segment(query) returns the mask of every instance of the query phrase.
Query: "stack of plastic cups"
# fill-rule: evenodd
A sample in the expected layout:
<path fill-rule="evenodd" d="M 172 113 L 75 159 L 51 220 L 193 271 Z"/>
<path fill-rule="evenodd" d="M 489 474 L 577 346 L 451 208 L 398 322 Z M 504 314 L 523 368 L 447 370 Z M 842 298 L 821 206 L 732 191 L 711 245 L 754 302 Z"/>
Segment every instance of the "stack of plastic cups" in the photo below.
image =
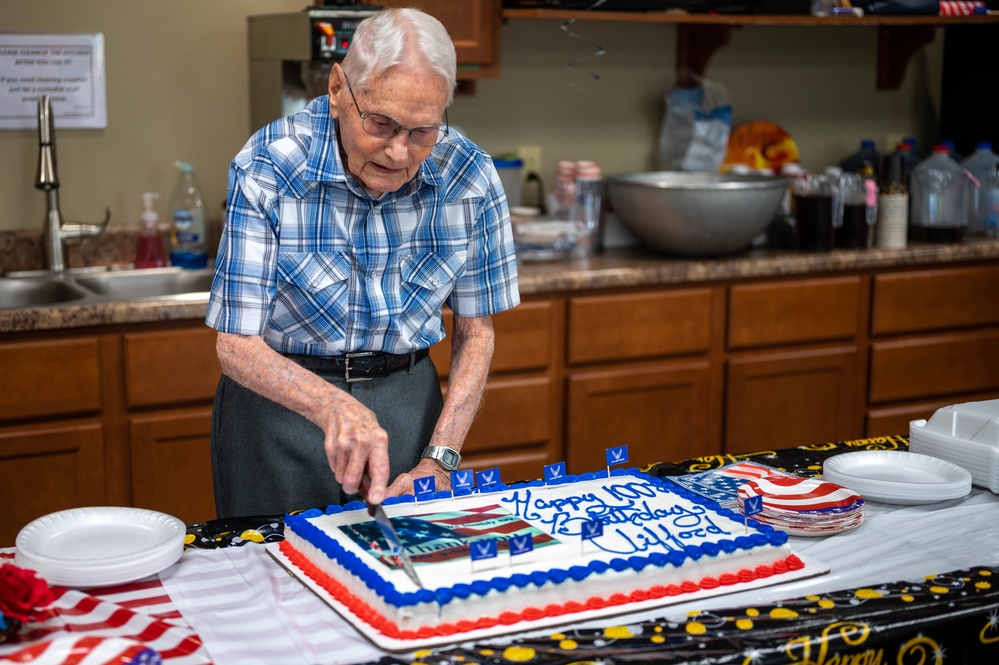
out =
<path fill-rule="evenodd" d="M 600 167 L 596 162 L 590 161 L 576 161 L 575 200 L 572 217 L 577 229 L 577 242 L 572 254 L 578 257 L 584 257 L 595 253 L 599 246 L 600 221 L 603 181 Z"/>
<path fill-rule="evenodd" d="M 562 160 L 557 163 L 557 169 L 552 191 L 550 195 L 548 207 L 551 215 L 554 219 L 567 221 L 571 219 L 575 198 L 576 161 Z"/>
<path fill-rule="evenodd" d="M 874 231 L 874 245 L 879 248 L 894 249 L 905 248 L 907 243 L 909 199 L 907 183 L 908 177 L 908 147 L 904 148 L 900 145 L 896 151 L 886 157 L 882 168 L 880 192 L 877 201 L 877 219 Z"/>

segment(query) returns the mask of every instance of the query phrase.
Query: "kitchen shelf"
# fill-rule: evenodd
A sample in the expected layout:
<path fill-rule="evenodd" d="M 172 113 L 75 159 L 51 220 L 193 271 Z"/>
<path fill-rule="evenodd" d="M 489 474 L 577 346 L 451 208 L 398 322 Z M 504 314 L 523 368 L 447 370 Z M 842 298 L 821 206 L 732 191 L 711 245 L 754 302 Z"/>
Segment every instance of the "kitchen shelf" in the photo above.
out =
<path fill-rule="evenodd" d="M 818 26 L 873 27 L 878 29 L 877 75 L 876 86 L 877 90 L 897 90 L 902 83 L 908 63 L 916 51 L 934 40 L 936 28 L 958 25 L 999 24 L 999 14 L 945 17 L 937 16 L 852 16 L 692 14 L 678 11 L 633 12 L 539 9 L 502 9 L 502 19 L 534 19 L 676 24 L 677 28 L 677 73 L 679 86 L 692 85 L 691 73 L 701 77 L 705 76 L 708 63 L 715 53 L 730 42 L 732 29 L 747 26 Z"/>

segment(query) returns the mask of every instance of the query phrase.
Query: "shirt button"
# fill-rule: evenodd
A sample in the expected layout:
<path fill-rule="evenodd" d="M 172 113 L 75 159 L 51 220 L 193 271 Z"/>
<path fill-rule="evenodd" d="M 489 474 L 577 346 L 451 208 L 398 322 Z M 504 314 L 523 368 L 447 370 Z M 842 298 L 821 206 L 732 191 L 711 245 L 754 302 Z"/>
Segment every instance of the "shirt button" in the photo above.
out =
<path fill-rule="evenodd" d="M 431 278 L 431 284 L 436 287 L 440 285 L 440 282 L 438 278 L 434 277 L 435 278 Z"/>

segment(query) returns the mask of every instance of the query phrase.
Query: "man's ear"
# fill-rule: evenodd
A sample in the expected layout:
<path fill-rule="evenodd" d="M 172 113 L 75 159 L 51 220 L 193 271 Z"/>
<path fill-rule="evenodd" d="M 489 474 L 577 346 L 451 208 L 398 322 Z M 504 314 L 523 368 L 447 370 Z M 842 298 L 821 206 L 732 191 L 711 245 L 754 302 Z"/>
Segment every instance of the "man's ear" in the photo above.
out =
<path fill-rule="evenodd" d="M 339 114 L 338 101 L 338 97 L 343 87 L 343 74 L 341 69 L 339 63 L 334 63 L 331 69 L 328 81 L 328 90 L 330 102 L 330 111 L 332 117 L 337 118 Z"/>

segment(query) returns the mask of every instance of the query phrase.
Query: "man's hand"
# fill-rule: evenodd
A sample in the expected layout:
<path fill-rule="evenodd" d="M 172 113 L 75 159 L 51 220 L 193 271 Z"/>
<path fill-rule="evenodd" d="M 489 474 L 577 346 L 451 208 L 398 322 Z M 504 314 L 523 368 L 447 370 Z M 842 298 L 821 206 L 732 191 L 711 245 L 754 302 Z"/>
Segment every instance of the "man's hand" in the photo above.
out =
<path fill-rule="evenodd" d="M 374 413 L 350 396 L 344 394 L 347 399 L 337 399 L 336 406 L 326 410 L 326 419 L 317 423 L 325 432 L 324 443 L 325 453 L 331 469 L 346 495 L 358 492 L 363 477 L 367 475 L 369 484 L 366 499 L 370 504 L 380 504 L 385 498 L 389 474 L 388 435 L 380 426 Z"/>
<path fill-rule="evenodd" d="M 436 491 L 450 490 L 450 474 L 439 466 L 435 461 L 426 458 L 421 460 L 415 468 L 408 472 L 399 475 L 387 490 L 387 496 L 398 496 L 409 493 L 414 493 L 414 483 L 416 479 L 431 476 L 436 476 Z"/>

